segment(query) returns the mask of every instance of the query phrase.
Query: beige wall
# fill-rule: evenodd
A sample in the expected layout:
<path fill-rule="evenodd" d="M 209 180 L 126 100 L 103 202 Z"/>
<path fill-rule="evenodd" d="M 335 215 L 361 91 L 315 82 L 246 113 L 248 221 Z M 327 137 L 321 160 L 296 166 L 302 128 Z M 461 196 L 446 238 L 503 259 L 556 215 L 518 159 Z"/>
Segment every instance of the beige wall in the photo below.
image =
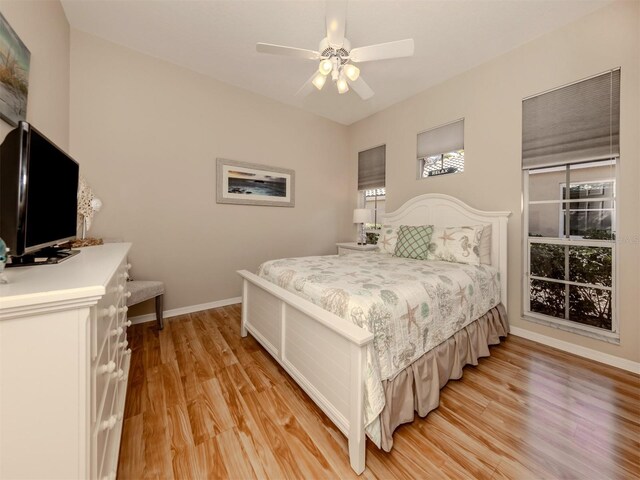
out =
<path fill-rule="evenodd" d="M 0 11 L 31 52 L 27 109 L 27 120 L 63 149 L 67 150 L 69 139 L 69 62 L 70 34 L 69 25 L 61 5 L 58 1 L 36 0 L 1 0 Z M 13 127 L 0 119 L 0 138 L 4 138 Z"/>
<path fill-rule="evenodd" d="M 559 30 L 541 37 L 506 54 L 353 125 L 349 129 L 351 172 L 351 185 L 356 185 L 358 151 L 383 143 L 387 145 L 387 211 L 393 211 L 410 198 L 421 193 L 434 192 L 451 194 L 480 209 L 513 211 L 509 224 L 509 312 L 512 325 L 634 361 L 640 361 L 639 282 L 640 263 L 639 184 L 640 179 L 638 133 L 640 129 L 640 2 L 626 1 L 612 4 Z M 617 67 L 622 66 L 621 155 L 618 189 L 618 244 L 620 345 L 613 345 L 529 322 L 521 319 L 522 245 L 521 202 L 521 101 L 524 97 Z M 461 118 L 465 117 L 465 172 L 460 174 L 416 180 L 416 136 L 418 132 Z"/>
<path fill-rule="evenodd" d="M 91 235 L 123 239 L 133 242 L 131 255 L 134 277 L 163 280 L 167 286 L 166 307 L 171 309 L 240 296 L 240 279 L 234 272 L 239 269 L 255 270 L 262 261 L 280 257 L 336 253 L 335 242 L 350 235 L 353 230 L 349 211 L 352 194 L 348 180 L 346 127 L 122 47 L 72 29 L 71 38 L 71 152 L 81 162 L 81 171 L 105 205 L 95 218 Z M 229 158 L 296 170 L 296 208 L 216 204 L 215 157 Z"/>

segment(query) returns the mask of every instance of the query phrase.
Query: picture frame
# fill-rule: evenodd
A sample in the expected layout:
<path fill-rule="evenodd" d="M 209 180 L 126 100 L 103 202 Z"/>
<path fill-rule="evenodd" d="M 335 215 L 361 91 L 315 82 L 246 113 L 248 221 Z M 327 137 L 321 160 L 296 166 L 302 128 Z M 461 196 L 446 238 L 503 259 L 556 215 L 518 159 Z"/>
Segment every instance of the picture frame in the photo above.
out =
<path fill-rule="evenodd" d="M 30 62 L 30 52 L 2 14 L 0 12 L 0 118 L 12 126 L 17 126 L 20 120 L 26 120 Z"/>
<path fill-rule="evenodd" d="M 217 158 L 217 178 L 216 199 L 217 203 L 269 206 L 290 207 L 295 207 L 295 174 L 294 170 L 220 158 Z"/>

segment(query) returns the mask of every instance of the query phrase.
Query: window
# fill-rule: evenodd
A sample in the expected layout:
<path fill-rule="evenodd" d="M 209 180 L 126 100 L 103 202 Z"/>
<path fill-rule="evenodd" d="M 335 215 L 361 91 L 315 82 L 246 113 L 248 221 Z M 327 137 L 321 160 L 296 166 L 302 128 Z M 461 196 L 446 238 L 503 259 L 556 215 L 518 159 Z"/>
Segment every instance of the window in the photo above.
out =
<path fill-rule="evenodd" d="M 423 178 L 440 175 L 463 172 L 464 170 L 464 119 L 462 119 L 418 134 L 417 146 L 418 168 L 418 178 Z"/>
<path fill-rule="evenodd" d="M 615 70 L 581 82 L 528 99 L 523 100 L 523 121 L 524 229 L 525 237 L 523 307 L 525 318 L 597 338 L 617 338 L 615 283 L 616 219 L 616 177 L 619 158 L 619 92 L 620 70 Z"/>
<path fill-rule="evenodd" d="M 358 153 L 358 199 L 357 203 L 360 208 L 367 208 L 373 210 L 373 223 L 365 225 L 365 229 L 368 243 L 376 243 L 377 239 L 377 231 L 380 227 L 380 219 L 382 214 L 384 214 L 384 207 L 386 196 L 385 184 L 386 166 L 386 146 L 382 145 L 377 147 L 363 151 Z"/>
<path fill-rule="evenodd" d="M 565 224 L 567 203 L 562 203 L 559 218 L 559 236 L 566 235 L 577 238 L 589 238 L 612 231 L 612 227 L 615 223 L 615 210 L 610 203 L 614 197 L 615 185 L 615 178 L 590 182 L 577 182 L 571 184 L 570 189 L 569 199 L 574 199 L 579 201 L 569 203 L 569 220 L 570 230 L 566 233 Z M 560 198 L 566 198 L 566 184 L 562 183 L 561 187 Z"/>
<path fill-rule="evenodd" d="M 385 212 L 386 191 L 385 188 L 379 188 L 375 189 L 370 189 L 362 191 L 363 197 L 363 203 L 364 207 L 373 210 L 373 216 L 372 214 L 373 223 L 365 225 L 365 230 L 370 243 L 374 243 L 377 241 L 378 231 L 381 227 L 382 223 L 381 219 Z"/>
<path fill-rule="evenodd" d="M 525 190 L 528 200 L 527 246 L 528 258 L 525 268 L 528 273 L 528 303 L 525 307 L 527 315 L 540 315 L 569 322 L 568 326 L 590 327 L 613 332 L 613 291 L 615 235 L 615 161 L 607 160 L 549 168 L 531 169 L 525 173 L 526 183 Z M 594 181 L 584 181 L 591 177 Z"/>

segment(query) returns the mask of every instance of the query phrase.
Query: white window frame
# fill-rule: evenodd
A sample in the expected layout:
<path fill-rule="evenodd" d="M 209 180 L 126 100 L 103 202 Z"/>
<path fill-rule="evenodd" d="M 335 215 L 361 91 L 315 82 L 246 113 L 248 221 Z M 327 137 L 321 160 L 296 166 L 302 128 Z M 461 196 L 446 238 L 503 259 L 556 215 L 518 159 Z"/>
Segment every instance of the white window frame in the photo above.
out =
<path fill-rule="evenodd" d="M 437 155 L 433 155 L 429 157 L 420 157 L 418 162 L 419 174 L 420 179 L 432 178 L 436 176 L 442 176 L 440 175 L 434 175 L 432 176 L 424 174 L 425 172 L 426 163 L 427 159 L 433 157 L 438 156 L 440 157 L 439 161 L 444 162 L 444 155 L 450 154 L 457 151 L 452 151 L 450 152 L 444 152 Z M 455 174 L 464 173 L 465 151 L 464 149 L 461 149 L 462 163 L 462 167 L 454 172 L 450 172 L 442 174 L 443 175 Z M 444 163 L 442 164 L 442 169 L 444 169 Z"/>
<path fill-rule="evenodd" d="M 616 182 L 615 178 L 605 178 L 596 180 L 571 182 L 571 185 L 582 185 L 594 183 L 613 183 L 613 191 L 616 192 Z M 570 209 L 570 212 L 575 211 L 575 212 L 604 211 L 611 211 L 612 215 L 612 225 L 616 225 L 616 209 L 615 208 L 585 209 Z M 576 203 L 585 201 L 594 202 L 603 202 L 612 201 L 615 206 L 615 197 L 599 197 L 601 198 L 583 199 L 574 199 L 569 203 Z M 559 222 L 558 235 L 561 236 L 564 229 L 565 217 L 565 211 L 562 207 L 564 202 L 559 205 Z M 561 182 L 559 185 L 559 198 L 563 198 L 563 190 L 566 186 L 566 182 Z M 571 238 L 578 239 L 582 239 L 582 236 L 573 235 Z"/>
<path fill-rule="evenodd" d="M 617 255 L 617 234 L 614 240 L 585 240 L 576 236 L 567 238 L 545 237 L 529 237 L 529 206 L 539 204 L 558 203 L 562 211 L 562 204 L 575 202 L 581 200 L 553 200 L 529 201 L 529 170 L 523 170 L 523 201 L 522 206 L 523 216 L 523 248 L 522 315 L 524 319 L 581 335 L 612 343 L 619 344 L 620 338 L 618 316 L 619 303 L 617 286 L 618 280 Z M 610 331 L 564 319 L 550 316 L 531 311 L 530 292 L 530 281 L 534 279 L 567 285 L 573 285 L 612 291 L 612 325 Z M 558 280 L 534 276 L 531 275 L 531 243 L 538 243 L 560 245 L 577 246 L 609 247 L 612 251 L 612 282 L 611 287 L 585 284 L 568 280 Z M 618 184 L 619 157 L 609 161 L 616 166 L 614 184 L 614 197 L 605 197 L 614 202 L 614 215 L 612 219 L 614 233 L 618 230 L 616 220 L 616 188 Z"/>
<path fill-rule="evenodd" d="M 367 199 L 366 192 L 369 190 L 385 190 L 385 193 L 382 195 L 378 195 L 377 201 L 386 201 L 386 187 L 381 188 L 360 190 L 358 192 L 358 197 L 357 202 L 358 208 L 367 208 L 366 203 L 366 197 Z M 365 233 L 380 233 L 380 229 L 370 228 L 365 228 Z M 380 216 L 377 217 L 378 224 L 382 225 Z"/>
<path fill-rule="evenodd" d="M 463 122 L 463 147 L 462 149 L 463 165 L 462 169 L 454 172 L 445 173 L 440 175 L 424 176 L 424 170 L 426 159 L 440 154 L 441 160 L 443 156 L 457 150 L 448 151 L 433 155 L 418 157 L 416 154 L 417 162 L 417 179 L 422 180 L 439 176 L 464 173 L 464 164 L 466 160 L 464 144 L 464 122 L 466 122 L 465 116 L 455 120 L 418 132 L 417 137 L 424 133 L 439 129 L 459 122 Z"/>

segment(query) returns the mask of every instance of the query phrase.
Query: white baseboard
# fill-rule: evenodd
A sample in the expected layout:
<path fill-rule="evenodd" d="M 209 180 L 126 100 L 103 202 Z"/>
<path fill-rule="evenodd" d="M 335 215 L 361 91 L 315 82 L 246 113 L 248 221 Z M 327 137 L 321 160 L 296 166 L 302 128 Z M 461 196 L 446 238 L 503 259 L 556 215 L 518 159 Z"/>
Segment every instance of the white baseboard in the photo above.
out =
<path fill-rule="evenodd" d="M 163 311 L 164 318 L 168 318 L 201 311 L 225 306 L 240 303 L 242 302 L 242 297 L 232 297 L 234 298 L 225 299 L 207 303 L 200 304 L 168 310 Z M 156 317 L 154 313 L 128 318 L 133 324 L 138 324 L 152 321 L 156 321 Z"/>
<path fill-rule="evenodd" d="M 640 363 L 577 345 L 518 327 L 510 326 L 510 334 L 530 340 L 573 354 L 628 371 L 636 374 L 640 374 Z"/>

